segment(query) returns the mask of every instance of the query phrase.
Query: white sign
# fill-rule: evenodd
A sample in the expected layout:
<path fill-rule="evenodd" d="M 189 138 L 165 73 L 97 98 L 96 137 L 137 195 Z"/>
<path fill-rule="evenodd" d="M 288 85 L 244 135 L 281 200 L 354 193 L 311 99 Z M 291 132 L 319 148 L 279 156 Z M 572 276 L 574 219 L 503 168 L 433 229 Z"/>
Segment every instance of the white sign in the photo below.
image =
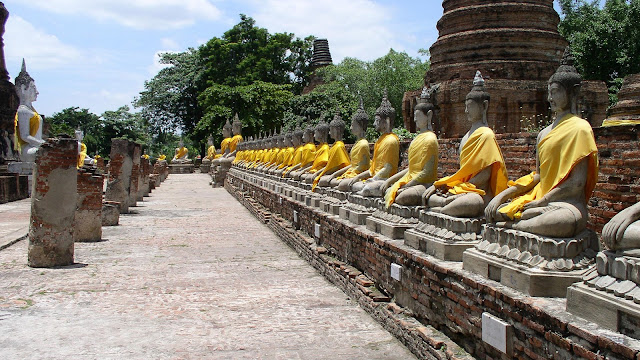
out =
<path fill-rule="evenodd" d="M 511 325 L 496 317 L 486 312 L 482 313 L 482 340 L 498 350 L 506 354 L 508 353 L 508 332 L 511 326 Z"/>
<path fill-rule="evenodd" d="M 294 218 L 293 222 L 296 223 L 298 222 L 298 211 L 295 211 L 294 209 L 293 220 Z"/>
<path fill-rule="evenodd" d="M 390 270 L 391 277 L 397 281 L 401 281 L 401 272 L 402 268 L 400 265 L 393 263 L 391 265 L 391 272 Z"/>
<path fill-rule="evenodd" d="M 316 223 L 315 226 L 315 237 L 319 239 L 320 237 L 320 224 Z"/>

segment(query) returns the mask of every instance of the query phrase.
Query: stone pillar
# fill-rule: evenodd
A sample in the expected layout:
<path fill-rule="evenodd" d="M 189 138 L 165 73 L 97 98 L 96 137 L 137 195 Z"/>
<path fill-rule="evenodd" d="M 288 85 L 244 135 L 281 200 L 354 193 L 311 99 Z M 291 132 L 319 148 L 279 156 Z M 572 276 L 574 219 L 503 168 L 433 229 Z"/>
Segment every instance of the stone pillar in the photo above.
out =
<path fill-rule="evenodd" d="M 119 223 L 119 216 L 120 212 L 119 211 L 120 203 L 113 201 L 104 201 L 102 204 L 102 212 L 101 214 L 102 226 L 117 226 Z"/>
<path fill-rule="evenodd" d="M 50 267 L 70 265 L 74 263 L 74 222 L 76 210 L 77 188 L 77 140 L 70 138 L 53 138 L 47 140 L 37 151 L 32 194 L 31 216 L 29 234 L 28 259 L 28 265 L 32 267 Z"/>
<path fill-rule="evenodd" d="M 128 199 L 130 208 L 137 206 L 137 203 L 139 184 L 141 156 L 142 152 L 141 145 L 134 143 L 133 146 L 132 161 L 133 159 L 132 169 L 130 177 L 130 184 L 129 195 Z"/>
<path fill-rule="evenodd" d="M 77 179 L 77 187 L 78 195 L 75 222 L 75 242 L 93 242 L 100 241 L 102 237 L 102 190 L 104 181 L 104 177 L 91 171 L 87 171 L 85 167 L 78 170 Z"/>
<path fill-rule="evenodd" d="M 134 150 L 134 144 L 128 140 L 122 139 L 113 139 L 110 154 L 110 160 L 108 164 L 109 172 L 107 187 L 105 195 L 105 201 L 119 202 L 119 213 L 128 213 L 129 201 L 129 194 L 131 183 L 131 177 L 133 165 L 133 161 L 132 157 Z"/>
<path fill-rule="evenodd" d="M 143 196 L 148 197 L 151 191 L 150 181 L 151 169 L 151 164 L 149 159 L 144 159 L 143 164 L 144 164 L 143 171 L 144 169 L 143 176 L 143 187 L 144 191 Z"/>

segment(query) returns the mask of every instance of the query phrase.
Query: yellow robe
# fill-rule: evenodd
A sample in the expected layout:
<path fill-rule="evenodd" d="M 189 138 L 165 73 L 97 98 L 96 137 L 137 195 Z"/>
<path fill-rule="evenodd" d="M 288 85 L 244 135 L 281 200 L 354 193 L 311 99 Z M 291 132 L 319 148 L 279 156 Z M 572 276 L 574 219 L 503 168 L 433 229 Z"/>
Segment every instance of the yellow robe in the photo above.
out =
<path fill-rule="evenodd" d="M 185 157 L 188 153 L 188 149 L 187 148 L 183 146 L 184 147 L 179 148 L 175 156 L 176 159 L 181 159 Z"/>
<path fill-rule="evenodd" d="M 588 201 L 592 194 L 598 178 L 598 153 L 592 128 L 588 122 L 572 114 L 568 114 L 563 120 L 540 141 L 537 148 L 540 170 L 540 182 L 529 192 L 514 199 L 510 203 L 498 210 L 512 219 L 520 220 L 524 205 L 535 200 L 539 200 L 550 191 L 561 183 L 570 173 L 577 163 L 588 156 L 588 165 L 587 180 L 585 186 L 585 200 Z M 508 184 L 513 185 L 517 184 L 524 186 L 531 183 L 535 172 Z"/>
<path fill-rule="evenodd" d="M 78 157 L 77 168 L 81 168 L 84 164 L 84 161 L 87 155 L 87 148 L 85 144 L 81 142 L 80 147 L 80 151 L 78 155 Z"/>
<path fill-rule="evenodd" d="M 301 160 L 300 164 L 304 167 L 304 166 L 308 165 L 314 161 L 316 152 L 316 145 L 313 143 L 308 143 L 304 145 L 302 149 Z"/>
<path fill-rule="evenodd" d="M 336 141 L 332 146 L 329 152 L 328 156 L 328 160 L 324 168 L 316 177 L 313 182 L 312 191 L 314 191 L 317 186 L 319 182 L 321 177 L 324 176 L 327 171 L 332 169 L 337 168 L 337 170 L 341 169 L 349 165 L 349 160 L 344 143 L 341 141 Z"/>
<path fill-rule="evenodd" d="M 233 136 L 230 140 L 229 146 L 230 152 L 232 152 L 236 151 L 237 145 L 243 140 L 242 136 L 238 134 L 238 135 Z"/>
<path fill-rule="evenodd" d="M 225 152 L 229 147 L 229 143 L 230 145 L 231 138 L 226 138 L 222 140 L 221 145 L 221 153 L 216 155 L 215 157 L 216 159 L 222 157 L 225 153 Z"/>
<path fill-rule="evenodd" d="M 604 120 L 602 124 L 602 127 L 620 126 L 625 125 L 636 125 L 640 124 L 640 120 Z"/>
<path fill-rule="evenodd" d="M 216 151 L 215 146 L 211 145 L 211 147 L 210 145 L 207 151 L 207 154 L 205 158 L 209 160 L 213 160 L 214 159 L 216 155 Z"/>
<path fill-rule="evenodd" d="M 292 158 L 291 164 L 287 167 L 285 171 L 283 171 L 283 177 L 289 172 L 291 171 L 293 167 L 297 166 L 302 164 L 302 159 L 305 145 L 302 145 L 295 149 L 294 154 Z"/>
<path fill-rule="evenodd" d="M 437 187 L 448 186 L 450 194 L 477 193 L 481 195 L 485 195 L 485 191 L 477 188 L 474 184 L 467 182 L 481 171 L 490 166 L 492 166 L 490 182 L 490 187 L 494 196 L 506 189 L 508 180 L 507 171 L 501 151 L 496 140 L 495 135 L 491 129 L 487 127 L 481 127 L 473 132 L 462 149 L 460 156 L 460 169 L 453 175 L 440 179 L 433 184 Z"/>
<path fill-rule="evenodd" d="M 41 117 L 34 108 L 33 110 L 34 114 L 29 121 L 29 133 L 32 137 L 36 135 L 40 127 Z M 16 111 L 14 127 L 14 131 L 16 139 L 15 144 L 15 150 L 20 151 L 23 145 L 27 144 L 27 142 L 21 138 L 19 129 L 18 120 L 18 114 Z"/>
<path fill-rule="evenodd" d="M 399 160 L 399 140 L 398 136 L 392 133 L 388 133 L 380 136 L 380 138 L 375 142 L 373 158 L 369 170 L 372 177 L 374 176 L 384 168 L 385 164 L 389 163 L 393 166 L 389 176 L 394 176 L 397 172 Z"/>
<path fill-rule="evenodd" d="M 350 152 L 350 162 L 351 168 L 343 174 L 337 178 L 338 180 L 354 178 L 362 172 L 357 170 L 358 165 L 365 159 L 367 160 L 367 167 L 369 167 L 370 157 L 370 150 L 368 141 L 366 139 L 362 139 L 355 143 Z"/>
<path fill-rule="evenodd" d="M 309 171 L 311 173 L 315 173 L 323 169 L 326 165 L 328 161 L 329 157 L 329 152 L 330 148 L 327 143 L 323 143 L 316 150 L 314 159 L 312 167 Z"/>
<path fill-rule="evenodd" d="M 422 180 L 421 184 L 425 184 L 432 183 L 437 180 L 438 146 L 437 136 L 432 131 L 427 131 L 417 136 L 411 143 L 408 150 L 408 156 L 409 164 L 407 173 L 401 179 L 394 183 L 385 196 L 386 206 L 389 207 L 394 203 L 399 189 L 411 181 L 422 172 L 428 160 L 435 156 L 435 160 L 431 171 L 431 177 Z"/>
<path fill-rule="evenodd" d="M 166 160 L 166 155 L 160 155 L 158 158 L 158 160 L 163 161 L 161 160 Z"/>
<path fill-rule="evenodd" d="M 276 154 L 275 161 L 271 164 L 278 166 L 283 163 L 286 152 L 287 152 L 285 148 L 281 148 L 283 149 L 278 149 L 277 156 Z"/>
<path fill-rule="evenodd" d="M 293 147 L 289 147 L 285 149 L 284 154 L 285 152 L 284 157 L 282 163 L 279 164 L 278 169 L 282 169 L 289 166 L 293 165 L 293 161 L 295 150 Z"/>

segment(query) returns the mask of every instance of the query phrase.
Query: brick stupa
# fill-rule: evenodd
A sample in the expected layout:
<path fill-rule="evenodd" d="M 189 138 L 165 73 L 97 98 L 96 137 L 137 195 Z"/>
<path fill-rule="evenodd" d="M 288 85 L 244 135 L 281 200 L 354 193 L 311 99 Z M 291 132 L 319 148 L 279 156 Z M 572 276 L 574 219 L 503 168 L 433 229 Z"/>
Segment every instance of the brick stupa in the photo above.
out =
<path fill-rule="evenodd" d="M 322 67 L 328 66 L 333 64 L 332 58 L 330 53 L 329 44 L 327 39 L 315 39 L 313 45 L 313 53 L 311 62 L 310 66 L 313 73 L 311 77 L 309 85 L 304 88 L 302 94 L 307 94 L 314 90 L 318 85 L 324 84 L 324 80 L 317 74 L 316 70 Z"/>
<path fill-rule="evenodd" d="M 552 0 L 498 1 L 473 0 L 444 0 L 443 4 L 444 14 L 438 22 L 439 38 L 430 48 L 431 66 L 425 77 L 425 81 L 438 87 L 435 98 L 439 111 L 434 125 L 441 135 L 447 137 L 462 136 L 469 128 L 464 111 L 464 99 L 470 88 L 475 72 L 479 69 L 487 81 L 486 86 L 491 98 L 489 113 L 490 126 L 498 133 L 519 132 L 523 121 L 531 123 L 535 119 L 549 114 L 549 108 L 546 100 L 547 80 L 557 69 L 568 42 L 558 33 L 559 16 L 554 9 Z M 581 96 L 582 116 L 598 127 L 604 118 L 608 101 L 606 85 L 602 82 L 588 82 L 583 84 Z M 413 120 L 407 121 L 406 116 L 412 116 L 415 100 L 411 98 L 414 94 L 409 92 L 405 98 L 405 125 L 412 126 Z"/>
<path fill-rule="evenodd" d="M 607 125 L 611 126 L 621 124 L 640 124 L 640 74 L 636 74 L 625 77 L 623 84 L 618 94 L 618 103 L 610 109 L 609 116 L 603 125 Z"/>

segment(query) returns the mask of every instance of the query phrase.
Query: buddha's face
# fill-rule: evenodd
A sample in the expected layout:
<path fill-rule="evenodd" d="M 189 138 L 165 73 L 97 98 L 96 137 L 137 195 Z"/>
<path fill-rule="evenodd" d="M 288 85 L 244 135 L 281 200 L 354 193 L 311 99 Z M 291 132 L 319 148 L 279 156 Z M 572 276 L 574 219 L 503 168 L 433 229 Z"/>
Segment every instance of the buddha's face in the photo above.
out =
<path fill-rule="evenodd" d="M 209 137 L 207 142 L 208 144 L 208 146 L 212 146 L 213 144 L 213 138 L 211 137 Z"/>
<path fill-rule="evenodd" d="M 76 130 L 75 133 L 75 137 L 77 140 L 78 141 L 82 141 L 83 139 L 83 132 L 80 130 Z"/>
<path fill-rule="evenodd" d="M 552 112 L 561 112 L 569 109 L 570 103 L 570 99 L 569 95 L 567 91 L 561 84 L 555 82 L 548 85 L 548 100 L 550 104 Z"/>
<path fill-rule="evenodd" d="M 32 80 L 28 85 L 22 85 L 20 86 L 23 99 L 23 101 L 27 102 L 31 102 L 36 101 L 37 97 L 39 93 L 35 84 Z"/>
<path fill-rule="evenodd" d="M 323 137 L 323 132 L 320 128 L 316 128 L 314 131 L 314 138 L 318 140 L 321 140 Z"/>
<path fill-rule="evenodd" d="M 179 149 L 180 148 L 184 147 L 184 144 L 182 140 L 180 140 L 178 144 Z"/>
<path fill-rule="evenodd" d="M 313 131 L 305 131 L 303 135 L 303 141 L 306 143 L 308 143 L 313 141 L 313 137 L 314 133 Z"/>
<path fill-rule="evenodd" d="M 242 125 L 238 123 L 234 123 L 232 126 L 232 128 L 233 134 L 237 135 L 241 134 L 242 126 Z"/>
<path fill-rule="evenodd" d="M 230 130 L 232 130 L 228 127 L 224 127 L 223 130 L 223 136 L 226 138 L 233 136 L 232 135 Z"/>
<path fill-rule="evenodd" d="M 421 129 L 426 129 L 429 127 L 430 117 L 422 111 L 417 109 L 414 113 L 414 117 L 417 128 Z"/>
<path fill-rule="evenodd" d="M 484 104 L 471 99 L 465 100 L 465 113 L 467 114 L 467 118 L 472 122 L 474 122 L 482 120 L 484 112 Z"/>
<path fill-rule="evenodd" d="M 330 129 L 330 135 L 333 140 L 340 138 L 342 134 L 341 134 L 343 129 L 338 126 L 331 126 Z"/>

